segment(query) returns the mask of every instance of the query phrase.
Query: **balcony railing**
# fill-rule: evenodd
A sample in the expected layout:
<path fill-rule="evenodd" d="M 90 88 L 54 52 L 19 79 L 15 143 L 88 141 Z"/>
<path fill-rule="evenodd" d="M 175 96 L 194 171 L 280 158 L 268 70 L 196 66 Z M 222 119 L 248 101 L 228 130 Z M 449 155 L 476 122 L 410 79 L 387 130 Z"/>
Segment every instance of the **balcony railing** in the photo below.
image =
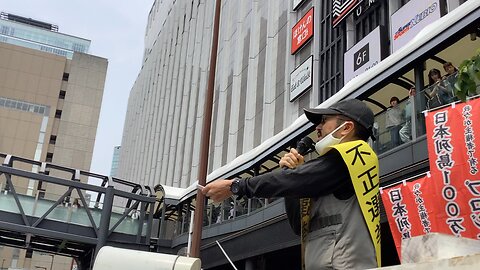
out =
<path fill-rule="evenodd" d="M 381 154 L 389 151 L 399 146 L 417 138 L 425 134 L 426 130 L 423 112 L 440 108 L 454 102 L 459 102 L 458 98 L 454 95 L 454 84 L 456 80 L 456 73 L 434 84 L 416 92 L 416 94 L 407 98 L 399 103 L 395 109 L 390 109 L 376 116 L 375 121 L 374 129 L 377 139 L 372 145 L 377 154 Z M 387 120 L 390 116 L 389 114 L 394 114 L 399 112 L 393 110 L 399 110 L 401 113 L 401 122 L 393 124 Z M 477 95 L 480 94 L 480 85 L 477 85 Z M 472 96 L 468 98 L 474 98 L 477 96 Z"/>
<path fill-rule="evenodd" d="M 377 154 L 385 153 L 413 140 L 413 141 L 426 133 L 425 122 L 423 112 L 439 108 L 458 101 L 454 94 L 454 85 L 456 78 L 456 73 L 439 82 L 416 92 L 416 94 L 408 97 L 400 102 L 397 107 L 400 111 L 401 119 L 396 125 L 388 125 L 387 120 L 387 115 L 392 110 L 388 110 L 375 116 L 375 121 L 374 130 L 377 140 L 373 143 L 373 147 Z M 204 218 L 203 227 L 215 226 L 227 222 L 252 214 L 265 208 L 271 201 L 268 199 L 254 198 L 250 199 L 242 198 L 236 199 L 230 198 L 219 204 L 208 203 L 204 210 Z M 181 235 L 188 232 L 190 217 L 188 212 L 176 225 L 175 235 Z M 477 87 L 477 95 L 480 94 L 480 84 Z M 472 96 L 471 98 L 475 98 L 479 96 Z"/>

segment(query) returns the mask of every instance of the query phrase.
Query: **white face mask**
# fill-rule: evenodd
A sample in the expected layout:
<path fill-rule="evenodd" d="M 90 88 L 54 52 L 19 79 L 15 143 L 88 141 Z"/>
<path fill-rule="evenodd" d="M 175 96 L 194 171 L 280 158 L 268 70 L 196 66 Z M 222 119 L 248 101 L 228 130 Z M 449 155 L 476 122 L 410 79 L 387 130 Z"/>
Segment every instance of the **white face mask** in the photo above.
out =
<path fill-rule="evenodd" d="M 336 138 L 332 135 L 341 128 L 347 123 L 345 122 L 338 127 L 320 140 L 315 144 L 315 148 L 320 157 L 321 156 L 325 154 L 331 149 L 333 149 L 330 147 L 339 144 L 341 141 L 345 136 L 344 136 L 340 138 Z"/>

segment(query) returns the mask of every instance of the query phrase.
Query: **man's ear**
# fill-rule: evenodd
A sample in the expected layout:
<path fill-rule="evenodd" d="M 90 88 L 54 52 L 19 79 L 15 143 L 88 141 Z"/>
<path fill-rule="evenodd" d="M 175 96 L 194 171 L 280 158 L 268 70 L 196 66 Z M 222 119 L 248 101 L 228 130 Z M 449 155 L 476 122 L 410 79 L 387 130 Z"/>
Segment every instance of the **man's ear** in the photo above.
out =
<path fill-rule="evenodd" d="M 341 132 L 342 136 L 347 136 L 345 135 L 352 134 L 353 136 L 354 123 L 350 121 L 346 121 L 343 127 Z"/>

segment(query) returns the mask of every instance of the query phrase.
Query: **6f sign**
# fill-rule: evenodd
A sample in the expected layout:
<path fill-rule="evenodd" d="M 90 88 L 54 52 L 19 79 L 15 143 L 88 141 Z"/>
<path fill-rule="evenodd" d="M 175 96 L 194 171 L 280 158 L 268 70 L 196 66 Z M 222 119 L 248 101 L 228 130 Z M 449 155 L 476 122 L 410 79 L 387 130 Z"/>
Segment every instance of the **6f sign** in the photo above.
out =
<path fill-rule="evenodd" d="M 366 44 L 366 45 L 361 48 L 361 49 L 354 53 L 354 71 L 355 71 L 369 61 L 369 43 Z"/>
<path fill-rule="evenodd" d="M 346 83 L 355 77 L 368 70 L 377 64 L 382 60 L 382 51 L 383 49 L 381 41 L 381 28 L 380 26 L 376 28 L 356 44 L 347 51 L 344 55 L 344 83 Z"/>

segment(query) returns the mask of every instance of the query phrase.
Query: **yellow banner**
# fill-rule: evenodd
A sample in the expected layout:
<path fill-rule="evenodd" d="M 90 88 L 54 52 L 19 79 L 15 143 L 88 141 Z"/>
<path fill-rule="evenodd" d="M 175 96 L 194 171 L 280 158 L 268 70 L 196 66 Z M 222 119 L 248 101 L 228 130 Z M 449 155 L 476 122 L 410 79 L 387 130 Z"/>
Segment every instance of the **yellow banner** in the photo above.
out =
<path fill-rule="evenodd" d="M 336 145 L 331 147 L 336 148 L 340 153 L 348 168 L 359 204 L 361 208 L 364 219 L 368 227 L 371 238 L 375 248 L 378 267 L 381 267 L 381 249 L 380 242 L 381 238 L 380 229 L 380 204 L 378 159 L 375 153 L 365 141 L 357 140 Z"/>

